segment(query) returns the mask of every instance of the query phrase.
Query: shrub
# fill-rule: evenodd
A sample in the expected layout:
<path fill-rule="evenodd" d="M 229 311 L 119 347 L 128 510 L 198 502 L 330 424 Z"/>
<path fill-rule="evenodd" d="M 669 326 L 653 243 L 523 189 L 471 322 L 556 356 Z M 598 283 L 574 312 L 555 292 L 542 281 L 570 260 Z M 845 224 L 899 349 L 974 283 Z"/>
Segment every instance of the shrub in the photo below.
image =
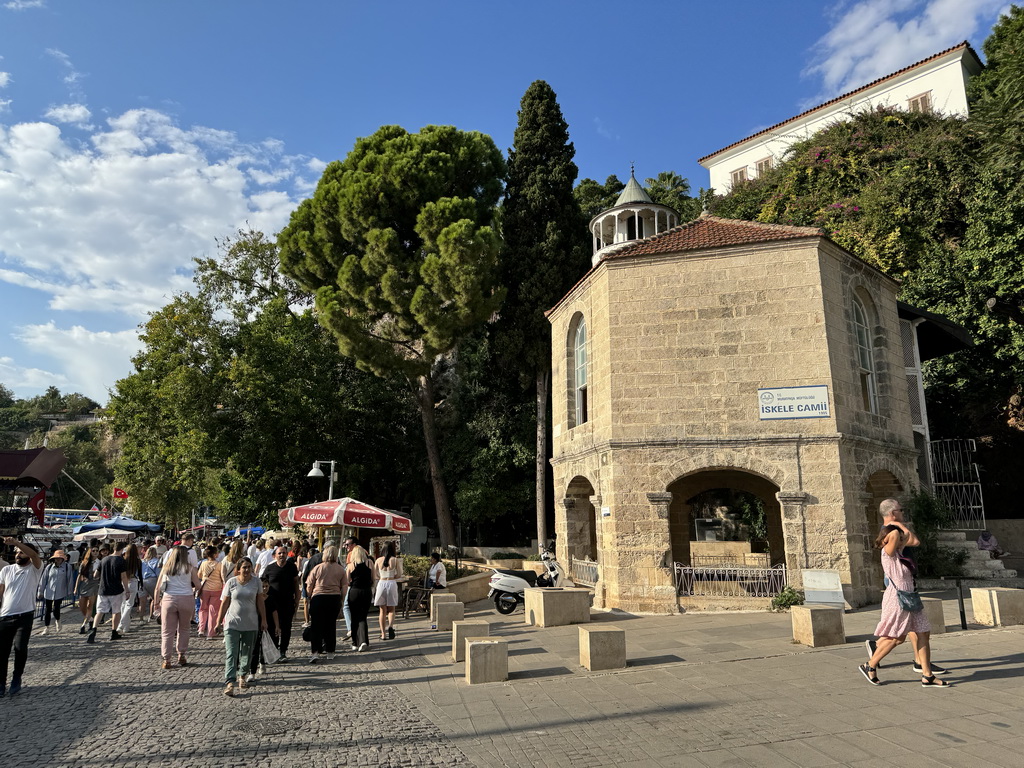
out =
<path fill-rule="evenodd" d="M 938 532 L 951 528 L 954 522 L 953 515 L 943 500 L 925 491 L 919 490 L 911 493 L 904 507 L 913 530 L 922 543 L 911 553 L 918 566 L 918 577 L 943 578 L 958 578 L 964 575 L 963 567 L 969 557 L 968 549 L 943 546 L 938 543 Z"/>
<path fill-rule="evenodd" d="M 771 610 L 779 612 L 787 610 L 794 605 L 802 605 L 804 602 L 804 594 L 787 585 L 779 594 L 772 598 L 771 603 Z"/>
<path fill-rule="evenodd" d="M 526 559 L 522 553 L 511 551 L 503 551 L 499 552 L 495 552 L 489 559 L 497 560 L 504 559 L 517 559 L 519 560 Z"/>

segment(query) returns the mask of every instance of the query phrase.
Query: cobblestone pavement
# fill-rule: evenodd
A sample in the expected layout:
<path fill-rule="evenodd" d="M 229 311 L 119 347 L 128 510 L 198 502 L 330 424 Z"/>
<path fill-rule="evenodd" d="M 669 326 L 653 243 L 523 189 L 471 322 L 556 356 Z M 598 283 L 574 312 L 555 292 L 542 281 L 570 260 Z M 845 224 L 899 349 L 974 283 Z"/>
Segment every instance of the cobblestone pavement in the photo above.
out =
<path fill-rule="evenodd" d="M 77 634 L 33 638 L 24 693 L 0 701 L 0 766 L 68 766 L 237 766 L 550 766 L 886 766 L 1024 766 L 1024 628 L 952 630 L 934 639 L 935 657 L 951 669 L 951 690 L 921 689 L 907 646 L 893 653 L 880 673 L 884 686 L 870 687 L 857 672 L 877 610 L 846 615 L 847 645 L 812 650 L 790 643 L 788 615 L 757 614 L 648 617 L 594 613 L 594 621 L 612 621 L 627 631 L 628 668 L 591 674 L 577 665 L 575 626 L 541 629 L 523 626 L 521 614 L 500 618 L 485 604 L 467 606 L 467 617 L 491 621 L 492 634 L 510 642 L 510 681 L 471 687 L 463 683 L 464 664 L 450 661 L 450 634 L 433 631 L 422 617 L 399 624 L 399 637 L 364 654 L 345 653 L 333 662 L 309 666 L 302 655 L 288 665 L 277 665 L 252 688 L 232 700 L 222 696 L 223 645 L 193 637 L 190 668 L 159 670 L 157 626 L 144 626 L 125 640 L 86 646 Z M 955 602 L 946 605 L 946 618 L 956 615 Z"/>

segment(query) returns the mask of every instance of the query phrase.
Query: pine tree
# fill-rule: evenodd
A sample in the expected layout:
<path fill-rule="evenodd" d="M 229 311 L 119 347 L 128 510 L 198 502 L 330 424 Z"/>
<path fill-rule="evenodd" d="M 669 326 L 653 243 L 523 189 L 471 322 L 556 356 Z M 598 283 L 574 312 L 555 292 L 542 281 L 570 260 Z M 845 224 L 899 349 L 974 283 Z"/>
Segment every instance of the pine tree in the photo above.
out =
<path fill-rule="evenodd" d="M 497 328 L 496 343 L 498 354 L 508 367 L 515 367 L 524 381 L 532 381 L 536 391 L 537 419 L 536 501 L 538 538 L 542 547 L 546 537 L 547 410 L 551 373 L 551 331 L 544 313 L 589 269 L 588 228 L 572 189 L 579 170 L 573 161 L 575 151 L 555 93 L 545 81 L 533 81 L 521 100 L 513 148 L 509 149 L 507 183 L 502 215 L 501 283 L 509 289 Z"/>

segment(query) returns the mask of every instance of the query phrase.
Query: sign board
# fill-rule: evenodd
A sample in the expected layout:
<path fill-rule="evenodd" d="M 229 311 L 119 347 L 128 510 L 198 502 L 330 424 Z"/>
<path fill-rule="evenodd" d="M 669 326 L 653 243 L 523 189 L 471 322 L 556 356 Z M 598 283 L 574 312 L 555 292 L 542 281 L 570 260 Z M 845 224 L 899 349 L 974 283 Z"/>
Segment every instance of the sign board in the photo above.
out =
<path fill-rule="evenodd" d="M 758 389 L 759 419 L 764 420 L 815 418 L 827 418 L 831 416 L 827 384 L 806 386 Z"/>
<path fill-rule="evenodd" d="M 841 608 L 845 608 L 845 598 L 843 593 L 841 579 L 838 571 L 832 570 L 820 570 L 806 569 L 801 571 L 805 596 L 805 604 L 827 605 Z"/>
<path fill-rule="evenodd" d="M 601 507 L 601 516 L 604 517 L 609 517 L 611 516 L 611 512 L 610 507 L 606 506 L 602 506 L 604 507 Z"/>

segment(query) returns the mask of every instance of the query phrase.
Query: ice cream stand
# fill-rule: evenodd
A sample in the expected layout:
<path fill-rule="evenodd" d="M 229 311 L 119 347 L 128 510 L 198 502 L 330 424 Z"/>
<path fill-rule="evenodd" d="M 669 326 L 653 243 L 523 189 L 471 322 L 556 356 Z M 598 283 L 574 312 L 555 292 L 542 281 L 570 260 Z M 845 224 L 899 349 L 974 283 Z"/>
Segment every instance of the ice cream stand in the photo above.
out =
<path fill-rule="evenodd" d="M 363 542 L 369 534 L 369 550 L 371 555 L 376 555 L 375 546 L 388 541 L 395 541 L 401 551 L 399 535 L 411 533 L 413 528 L 412 520 L 395 512 L 376 507 L 351 498 L 346 497 L 278 510 L 279 521 L 284 528 L 300 524 L 317 529 L 321 546 L 326 533 L 332 530 L 339 540 L 350 535 Z"/>

